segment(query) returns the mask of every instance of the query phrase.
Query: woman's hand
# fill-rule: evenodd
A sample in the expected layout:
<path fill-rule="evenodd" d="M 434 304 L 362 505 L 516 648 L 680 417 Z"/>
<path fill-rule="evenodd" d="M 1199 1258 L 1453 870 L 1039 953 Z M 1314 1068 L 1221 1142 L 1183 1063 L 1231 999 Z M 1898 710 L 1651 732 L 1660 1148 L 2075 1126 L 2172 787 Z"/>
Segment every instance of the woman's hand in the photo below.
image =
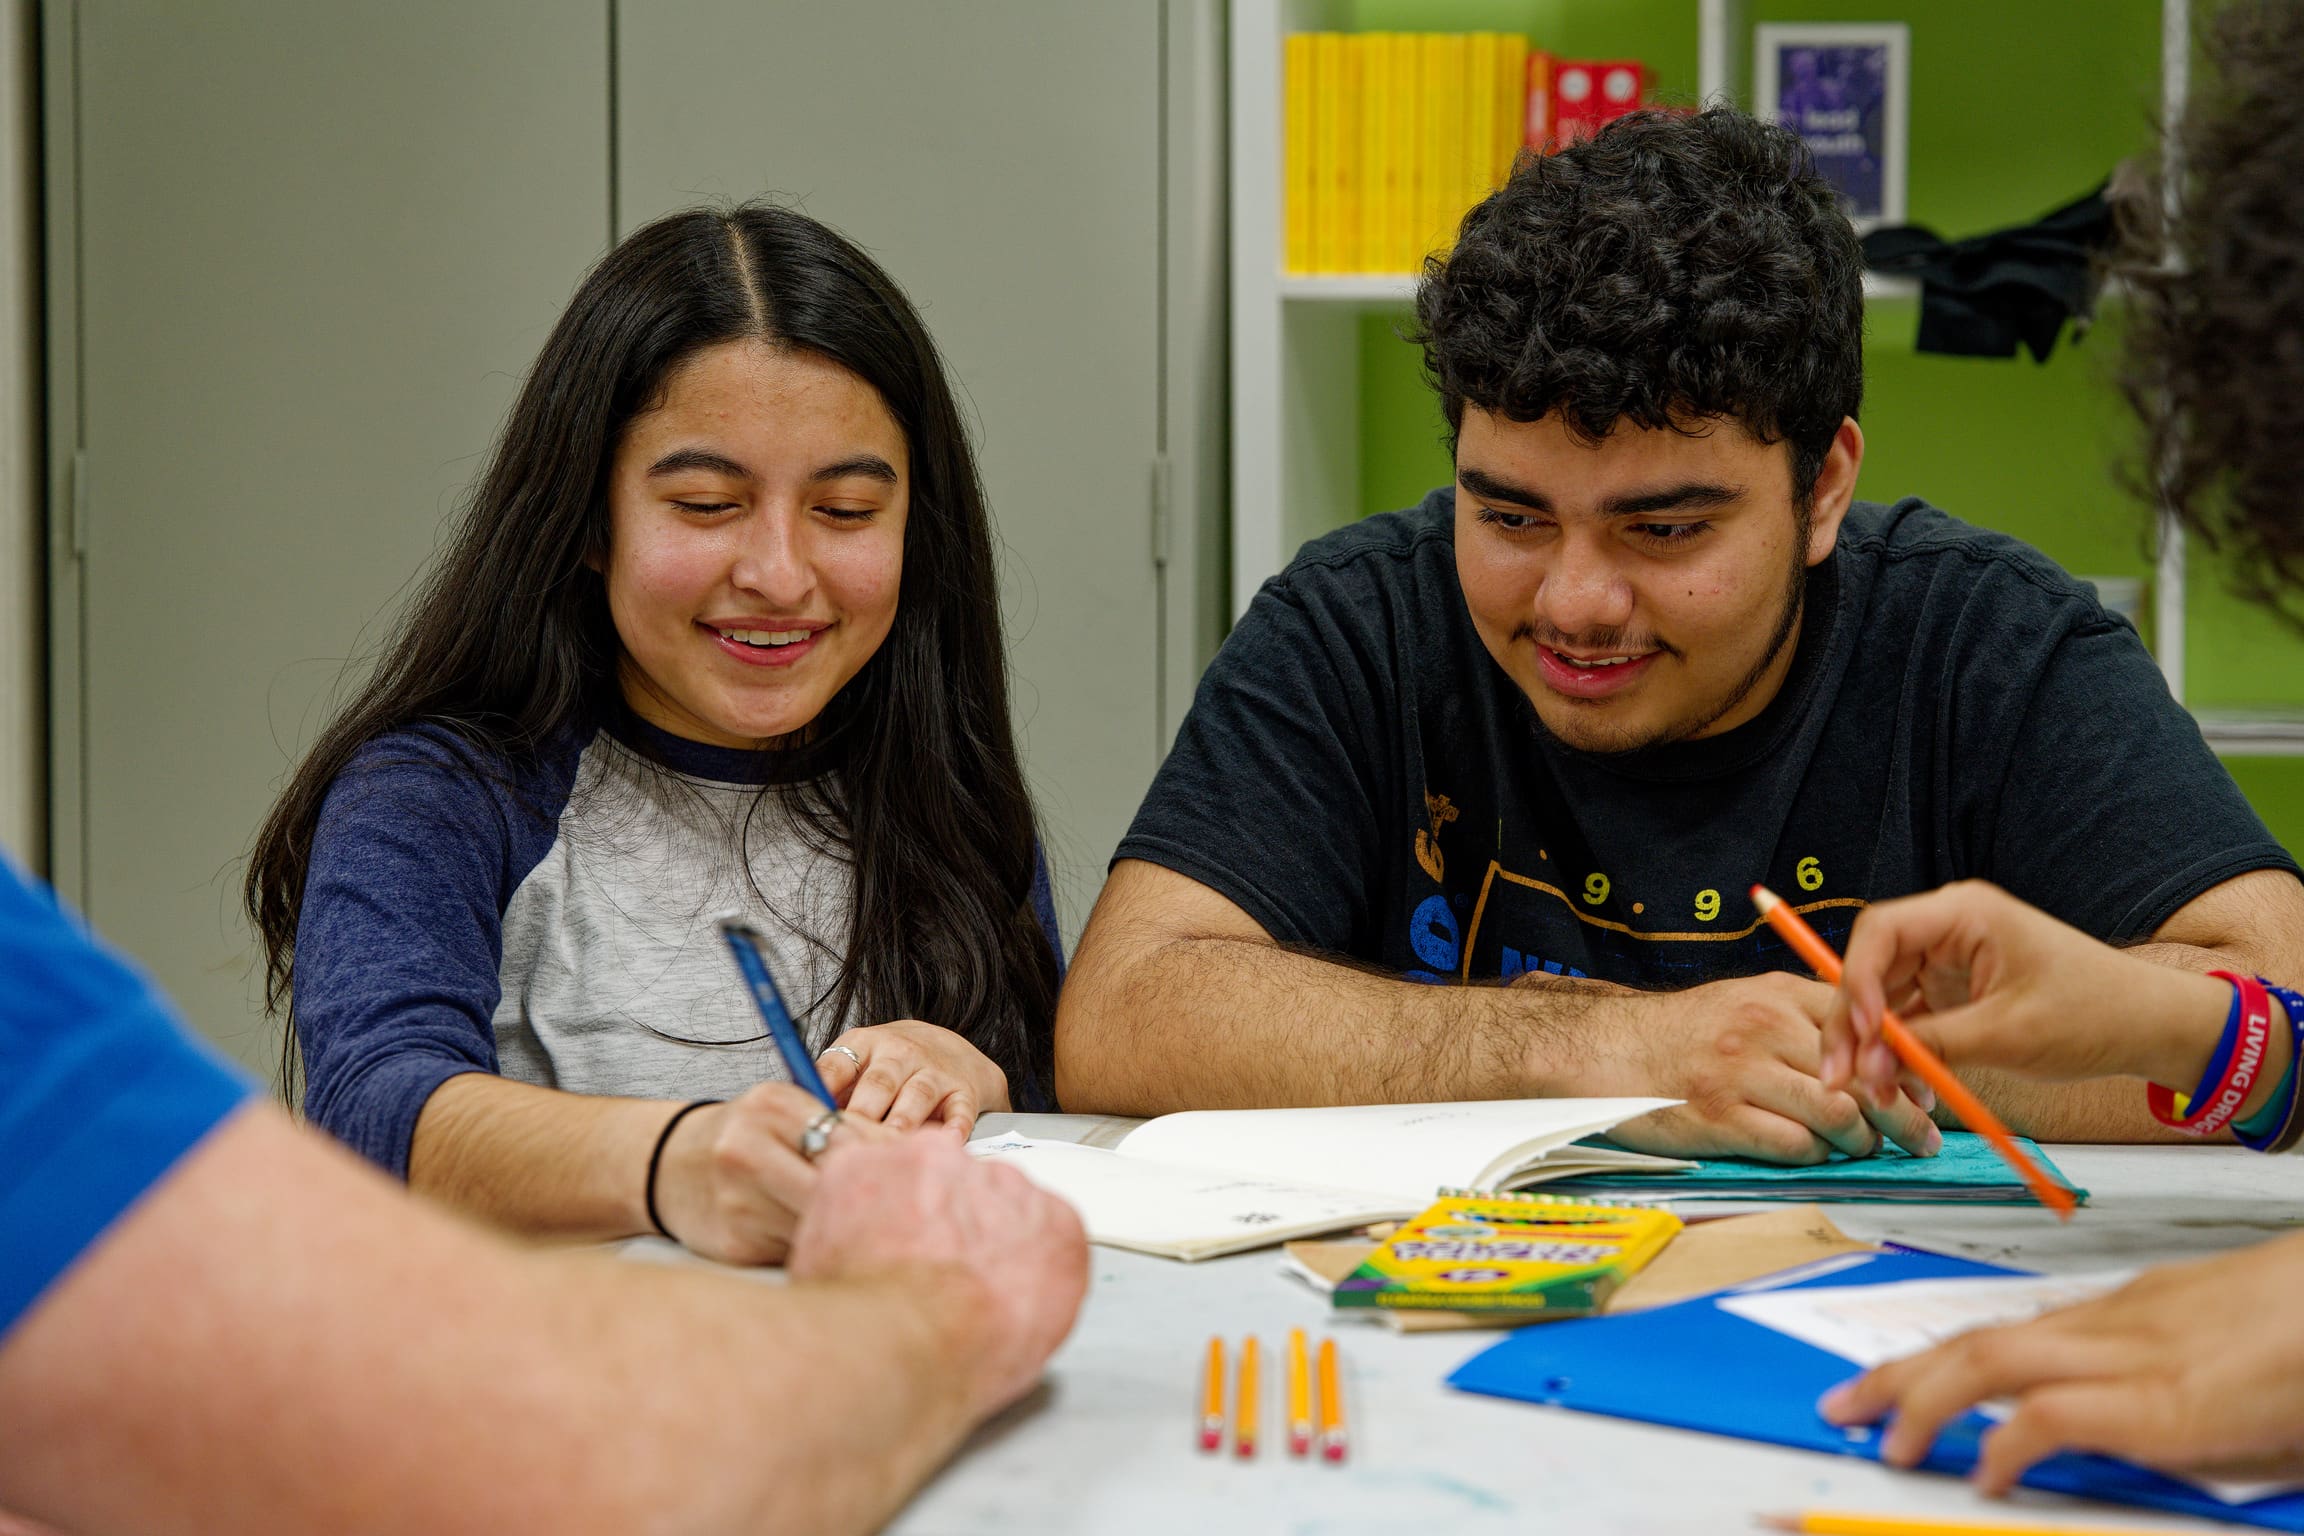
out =
<path fill-rule="evenodd" d="M 932 1122 L 952 1126 L 964 1140 L 980 1114 L 1010 1109 L 1006 1078 L 998 1066 L 966 1040 L 950 1030 L 914 1019 L 847 1031 L 821 1054 L 816 1062 L 828 1088 L 850 1116 L 904 1132 Z"/>
<path fill-rule="evenodd" d="M 2304 1326 L 2294 1302 L 2304 1291 L 2304 1234 L 2217 1258 L 2157 1269 L 2112 1294 L 2019 1325 L 1975 1331 L 1916 1356 L 1885 1365 L 1825 1396 L 1820 1411 L 1842 1426 L 1895 1417 L 1882 1443 L 1882 1460 L 1905 1467 L 1920 1461 L 1944 1424 L 1982 1401 L 2014 1397 L 2016 1413 L 1985 1436 L 1975 1478 L 1985 1492 L 2004 1493 L 2032 1464 L 2063 1450 L 2099 1452 L 2170 1472 L 2292 1477 L 2304 1474 Z"/>
<path fill-rule="evenodd" d="M 655 1194 L 665 1228 L 684 1246 L 701 1255 L 732 1264 L 759 1265 L 782 1263 L 793 1234 L 814 1193 L 818 1170 L 797 1148 L 805 1128 L 827 1112 L 811 1094 L 787 1082 L 766 1082 L 725 1104 L 710 1106 L 687 1115 L 674 1130 L 657 1173 Z M 829 1147 L 891 1140 L 891 1131 L 871 1120 L 844 1115 L 831 1131 Z"/>
<path fill-rule="evenodd" d="M 1898 1086 L 1900 1065 L 1880 1035 L 1883 1009 L 1892 1009 L 1949 1067 L 1992 1066 L 2037 1079 L 2058 1080 L 2137 1074 L 2186 1092 L 2201 1072 L 2224 1024 L 2232 993 L 2227 983 L 2123 954 L 1982 881 L 1969 881 L 1870 907 L 1859 916 L 1847 949 L 1839 994 L 1823 1025 L 1822 1081 L 1868 1102 L 1882 1101 Z"/>

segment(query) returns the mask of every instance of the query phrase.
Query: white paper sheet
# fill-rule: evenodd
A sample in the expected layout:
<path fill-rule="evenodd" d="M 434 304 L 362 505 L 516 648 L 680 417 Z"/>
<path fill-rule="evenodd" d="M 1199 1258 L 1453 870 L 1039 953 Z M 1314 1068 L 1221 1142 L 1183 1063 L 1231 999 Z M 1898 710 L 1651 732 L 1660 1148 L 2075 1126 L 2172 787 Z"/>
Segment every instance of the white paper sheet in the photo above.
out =
<path fill-rule="evenodd" d="M 1973 1329 L 2015 1323 L 2104 1294 L 2134 1278 L 2135 1270 L 2125 1270 L 2077 1276 L 2021 1276 L 1909 1281 L 1869 1286 L 1767 1290 L 1724 1297 L 1719 1307 L 1838 1355 L 1866 1369 L 1919 1352 Z"/>

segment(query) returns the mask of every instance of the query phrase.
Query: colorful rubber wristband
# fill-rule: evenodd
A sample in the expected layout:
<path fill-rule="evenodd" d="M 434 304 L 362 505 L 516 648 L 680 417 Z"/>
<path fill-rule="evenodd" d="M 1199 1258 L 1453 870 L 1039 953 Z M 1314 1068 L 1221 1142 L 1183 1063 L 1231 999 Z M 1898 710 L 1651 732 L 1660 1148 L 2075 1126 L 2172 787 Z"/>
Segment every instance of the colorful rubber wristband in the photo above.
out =
<path fill-rule="evenodd" d="M 2264 1105 L 2246 1121 L 2234 1123 L 2235 1138 L 2252 1150 L 2267 1153 L 2284 1151 L 2295 1142 L 2298 1132 L 2300 1083 L 2304 1083 L 2304 996 L 2258 977 L 2269 994 L 2279 1002 L 2286 1015 L 2292 1047 L 2288 1068 Z"/>
<path fill-rule="evenodd" d="M 2206 1137 L 2226 1128 L 2253 1089 L 2264 1062 L 2270 1037 L 2270 998 L 2263 984 L 2253 978 L 2222 970 L 2209 973 L 2235 986 L 2235 1008 L 2200 1084 L 2179 1110 L 2173 1092 L 2155 1083 L 2148 1089 L 2148 1104 L 2156 1119 L 2191 1136 Z"/>

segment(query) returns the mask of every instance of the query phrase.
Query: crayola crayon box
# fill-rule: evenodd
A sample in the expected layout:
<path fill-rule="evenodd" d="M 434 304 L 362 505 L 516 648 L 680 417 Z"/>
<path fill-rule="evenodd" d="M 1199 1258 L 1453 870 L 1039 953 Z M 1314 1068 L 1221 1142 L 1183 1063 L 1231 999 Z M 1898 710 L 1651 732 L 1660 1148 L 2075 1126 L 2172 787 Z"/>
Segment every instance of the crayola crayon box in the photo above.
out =
<path fill-rule="evenodd" d="M 1556 1196 L 1467 1194 L 1445 1197 L 1399 1229 L 1333 1291 L 1333 1304 L 1340 1308 L 1428 1309 L 1495 1314 L 1570 1316 L 1594 1312 L 1682 1229 L 1681 1220 L 1662 1208 L 1626 1204 L 1593 1204 Z"/>

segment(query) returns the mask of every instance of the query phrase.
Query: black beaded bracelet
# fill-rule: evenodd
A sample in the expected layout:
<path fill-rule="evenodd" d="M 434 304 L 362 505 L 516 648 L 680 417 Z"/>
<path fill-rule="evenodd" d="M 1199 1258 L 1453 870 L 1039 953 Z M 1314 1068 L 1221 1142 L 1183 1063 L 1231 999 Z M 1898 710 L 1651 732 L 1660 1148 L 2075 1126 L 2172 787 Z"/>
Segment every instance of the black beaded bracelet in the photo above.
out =
<path fill-rule="evenodd" d="M 657 1138 L 648 1163 L 645 1187 L 645 1207 L 650 1223 L 656 1232 L 669 1240 L 679 1242 L 663 1223 L 657 1204 L 656 1193 L 657 1176 L 664 1153 L 674 1131 L 687 1116 L 696 1110 L 723 1102 L 716 1099 L 703 1099 L 688 1103 L 674 1113 L 665 1124 Z"/>

